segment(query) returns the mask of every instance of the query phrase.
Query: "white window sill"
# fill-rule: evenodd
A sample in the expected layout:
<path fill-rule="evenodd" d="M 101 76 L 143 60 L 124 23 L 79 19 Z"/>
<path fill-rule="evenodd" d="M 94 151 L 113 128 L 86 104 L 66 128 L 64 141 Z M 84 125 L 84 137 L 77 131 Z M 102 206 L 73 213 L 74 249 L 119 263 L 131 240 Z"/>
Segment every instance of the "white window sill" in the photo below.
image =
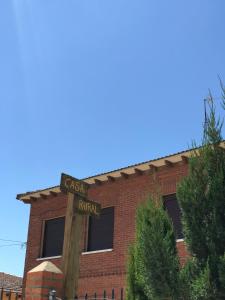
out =
<path fill-rule="evenodd" d="M 39 258 L 36 259 L 37 261 L 48 260 L 61 258 L 63 256 L 59 255 L 61 256 L 55 256 Z"/>
<path fill-rule="evenodd" d="M 85 255 L 98 253 L 109 252 L 113 251 L 113 249 L 104 249 L 102 250 L 90 251 L 82 252 L 82 255 Z M 58 259 L 62 257 L 61 255 L 59 256 L 43 257 L 42 259 L 42 257 L 35 259 L 38 261 L 49 260 L 54 259 Z"/>
<path fill-rule="evenodd" d="M 178 243 L 179 242 L 183 242 L 185 240 L 183 239 L 177 239 L 176 242 Z"/>
<path fill-rule="evenodd" d="M 104 249 L 102 250 L 90 251 L 82 252 L 82 255 L 86 255 L 98 253 L 109 252 L 113 251 L 113 249 Z"/>

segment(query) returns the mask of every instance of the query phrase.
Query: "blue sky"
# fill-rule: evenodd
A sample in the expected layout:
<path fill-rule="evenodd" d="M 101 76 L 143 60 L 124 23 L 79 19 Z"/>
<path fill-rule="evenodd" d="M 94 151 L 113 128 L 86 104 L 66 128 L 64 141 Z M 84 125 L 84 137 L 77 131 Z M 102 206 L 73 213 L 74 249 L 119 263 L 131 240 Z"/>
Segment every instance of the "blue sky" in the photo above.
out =
<path fill-rule="evenodd" d="M 218 80 L 218 74 L 225 83 L 225 20 L 224 16 L 225 6 L 224 0 L 192 0 L 186 1 L 134 0 L 66 0 L 0 0 L 0 125 L 1 147 L 0 153 L 1 179 L 0 239 L 26 241 L 29 215 L 29 206 L 16 200 L 15 194 L 59 184 L 61 171 L 79 178 L 85 177 L 176 152 L 187 148 L 193 139 L 200 141 L 202 133 L 203 113 L 203 99 L 207 96 L 209 87 L 215 96 L 219 98 L 221 93 Z M 6 242 L 0 240 L 0 271 L 22 275 L 25 251 L 17 246 L 6 246 Z M 218 111 L 222 117 L 224 113 L 218 106 Z M 215 100 L 219 107 L 219 99 Z"/>

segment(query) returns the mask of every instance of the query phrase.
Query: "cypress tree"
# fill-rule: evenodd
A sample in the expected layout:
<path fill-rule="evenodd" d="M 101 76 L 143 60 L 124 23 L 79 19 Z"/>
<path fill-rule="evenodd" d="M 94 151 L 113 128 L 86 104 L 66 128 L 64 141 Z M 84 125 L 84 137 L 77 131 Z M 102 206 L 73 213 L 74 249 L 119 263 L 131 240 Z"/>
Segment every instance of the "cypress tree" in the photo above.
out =
<path fill-rule="evenodd" d="M 220 146 L 223 141 L 221 132 L 222 124 L 216 116 L 213 100 L 210 94 L 209 112 L 204 130 L 204 135 L 201 147 L 192 151 L 192 155 L 189 161 L 189 173 L 178 186 L 177 193 L 178 199 L 182 212 L 182 218 L 185 240 L 191 257 L 184 267 L 180 270 L 176 249 L 176 242 L 171 221 L 164 210 L 161 202 L 155 202 L 152 198 L 138 208 L 136 219 L 136 238 L 129 255 L 127 300 L 157 300 L 168 299 L 207 300 L 220 300 L 225 299 L 225 150 Z M 225 110 L 225 89 L 222 85 L 223 106 Z"/>
<path fill-rule="evenodd" d="M 129 300 L 145 300 L 146 298 L 143 290 L 143 286 L 140 281 L 139 274 L 140 276 L 140 269 L 138 275 L 137 270 L 137 259 L 138 257 L 136 253 L 137 248 L 135 243 L 129 247 L 129 257 L 127 269 L 127 282 L 126 299 Z"/>
<path fill-rule="evenodd" d="M 198 149 L 193 151 L 192 155 L 189 161 L 189 173 L 178 186 L 177 194 L 183 217 L 183 222 L 185 239 L 190 253 L 192 257 L 192 271 L 194 268 L 194 272 L 191 277 L 189 271 L 183 270 L 187 275 L 186 279 L 190 288 L 191 299 L 225 299 L 225 295 L 224 291 L 225 287 L 225 261 L 224 257 L 225 251 L 225 153 L 224 149 L 220 147 L 222 141 L 223 141 L 221 132 L 222 124 L 219 119 L 217 119 L 212 97 L 210 95 L 209 111 L 206 124 L 202 146 Z"/>
<path fill-rule="evenodd" d="M 134 244 L 131 249 L 128 273 L 128 290 L 127 299 L 155 300 L 160 299 L 178 299 L 179 289 L 178 276 L 179 268 L 179 264 L 176 247 L 176 241 L 171 220 L 163 208 L 161 201 L 155 203 L 153 199 L 149 199 L 145 204 L 143 204 L 138 208 L 136 218 L 136 239 Z"/>

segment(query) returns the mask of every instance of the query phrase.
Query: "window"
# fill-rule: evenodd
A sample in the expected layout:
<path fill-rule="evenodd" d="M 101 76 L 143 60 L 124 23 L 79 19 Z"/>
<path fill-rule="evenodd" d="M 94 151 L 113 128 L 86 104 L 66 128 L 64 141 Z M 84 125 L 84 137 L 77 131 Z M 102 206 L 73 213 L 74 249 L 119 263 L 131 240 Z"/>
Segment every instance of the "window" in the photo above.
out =
<path fill-rule="evenodd" d="M 42 257 L 49 257 L 62 255 L 63 246 L 64 234 L 65 220 L 64 216 L 59 218 L 51 219 L 45 221 L 44 228 L 43 246 L 42 249 Z"/>
<path fill-rule="evenodd" d="M 88 240 L 87 251 L 93 251 L 111 249 L 113 248 L 113 242 L 114 220 L 114 207 L 108 207 L 110 208 L 105 208 L 101 210 L 101 213 L 99 217 L 97 217 L 93 216 L 89 217 Z"/>
<path fill-rule="evenodd" d="M 177 201 L 176 194 L 170 194 L 172 195 L 167 195 L 163 197 L 164 203 L 164 207 L 167 211 L 169 216 L 171 217 L 174 229 L 176 236 L 177 239 L 182 239 L 183 237 L 182 227 L 181 218 L 181 211 L 180 209 Z"/>

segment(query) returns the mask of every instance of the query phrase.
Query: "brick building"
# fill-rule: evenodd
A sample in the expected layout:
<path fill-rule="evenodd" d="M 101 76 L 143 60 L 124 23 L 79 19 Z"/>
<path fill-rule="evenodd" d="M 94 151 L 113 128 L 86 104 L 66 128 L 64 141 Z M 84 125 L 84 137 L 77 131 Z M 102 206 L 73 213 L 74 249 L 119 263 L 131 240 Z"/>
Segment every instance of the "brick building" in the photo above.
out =
<path fill-rule="evenodd" d="M 88 198 L 100 203 L 102 208 L 100 219 L 83 217 L 83 234 L 81 246 L 79 289 L 79 296 L 83 296 L 86 292 L 90 295 L 97 294 L 102 295 L 103 290 L 110 291 L 114 287 L 116 299 L 122 288 L 125 289 L 127 251 L 129 244 L 134 240 L 135 226 L 135 212 L 138 204 L 147 199 L 149 194 L 160 193 L 163 197 L 165 207 L 172 219 L 177 238 L 177 247 L 181 262 L 183 263 L 187 255 L 184 244 L 180 219 L 180 211 L 176 199 L 176 184 L 188 173 L 188 159 L 190 150 L 178 153 L 106 173 L 83 179 L 86 182 L 90 184 Z M 67 201 L 66 195 L 60 192 L 59 186 L 17 195 L 17 199 L 31 205 L 26 257 L 24 274 L 45 260 L 51 261 L 60 268 L 62 251 L 65 216 Z"/>

